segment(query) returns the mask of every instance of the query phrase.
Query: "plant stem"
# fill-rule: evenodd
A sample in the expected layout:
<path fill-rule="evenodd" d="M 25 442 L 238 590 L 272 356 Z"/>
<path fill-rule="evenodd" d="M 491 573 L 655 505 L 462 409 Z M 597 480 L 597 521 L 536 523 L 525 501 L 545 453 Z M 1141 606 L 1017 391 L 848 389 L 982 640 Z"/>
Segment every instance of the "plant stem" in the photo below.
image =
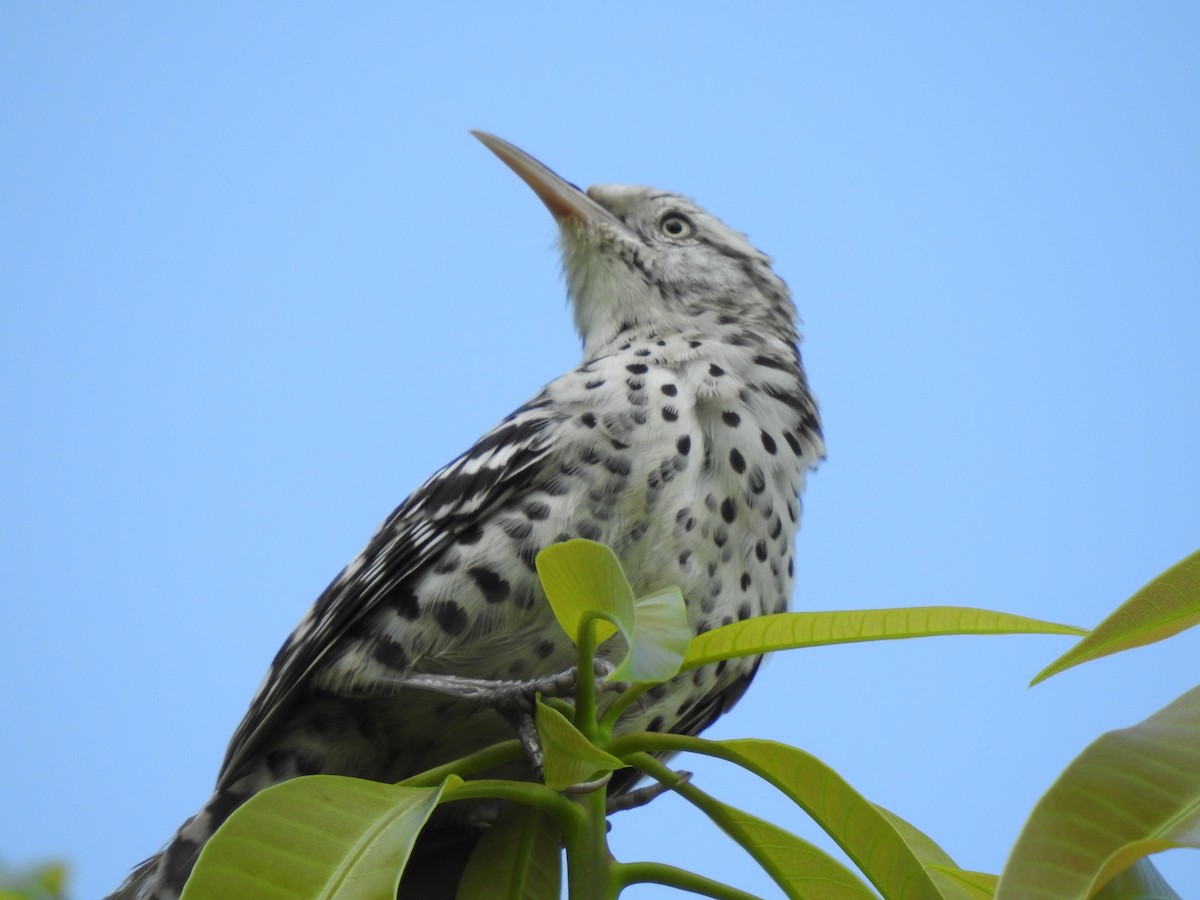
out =
<path fill-rule="evenodd" d="M 595 741 L 597 734 L 597 714 L 594 659 L 596 650 L 595 631 L 597 616 L 591 614 L 584 616 L 580 624 L 577 639 L 578 663 L 577 672 L 575 726 L 590 741 Z"/>
<path fill-rule="evenodd" d="M 559 825 L 564 831 L 581 826 L 584 816 L 574 803 L 564 795 L 541 784 L 493 779 L 479 779 L 464 782 L 445 794 L 442 802 L 463 801 L 486 799 L 500 799 L 513 801 L 542 809 L 555 818 Z"/>
<path fill-rule="evenodd" d="M 640 699 L 653 685 L 649 683 L 632 685 L 609 705 L 599 723 L 601 734 L 610 735 L 617 721 L 627 708 Z"/>
<path fill-rule="evenodd" d="M 735 888 L 697 874 L 668 865 L 650 862 L 638 862 L 634 863 L 613 864 L 613 876 L 618 889 L 634 883 L 656 883 L 722 900 L 761 900 L 755 896 Z"/>
<path fill-rule="evenodd" d="M 614 861 L 609 851 L 607 842 L 606 793 L 603 789 L 572 796 L 570 802 L 577 812 L 570 826 L 563 828 L 567 862 L 569 900 L 615 900 L 619 887 L 613 877 Z"/>
<path fill-rule="evenodd" d="M 518 740 L 513 739 L 492 745 L 469 755 L 414 775 L 397 784 L 408 787 L 430 787 L 438 785 L 449 775 L 458 775 L 464 778 L 472 774 L 524 758 L 524 752 Z"/>

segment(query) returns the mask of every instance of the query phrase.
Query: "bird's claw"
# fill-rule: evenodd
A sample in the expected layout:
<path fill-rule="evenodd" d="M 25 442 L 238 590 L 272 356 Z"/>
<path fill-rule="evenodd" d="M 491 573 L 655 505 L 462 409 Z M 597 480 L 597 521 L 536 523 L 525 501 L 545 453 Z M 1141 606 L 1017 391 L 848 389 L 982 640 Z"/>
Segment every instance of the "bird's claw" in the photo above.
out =
<path fill-rule="evenodd" d="M 537 776 L 541 777 L 544 758 L 533 717 L 534 701 L 537 696 L 556 698 L 574 695 L 579 683 L 578 667 L 573 667 L 563 672 L 527 680 L 498 681 L 449 675 L 409 674 L 404 679 L 402 686 L 476 701 L 494 710 L 512 722 L 530 764 Z M 606 680 L 617 667 L 606 659 L 596 658 L 593 663 L 596 693 L 622 692 L 628 688 L 628 683 Z"/>

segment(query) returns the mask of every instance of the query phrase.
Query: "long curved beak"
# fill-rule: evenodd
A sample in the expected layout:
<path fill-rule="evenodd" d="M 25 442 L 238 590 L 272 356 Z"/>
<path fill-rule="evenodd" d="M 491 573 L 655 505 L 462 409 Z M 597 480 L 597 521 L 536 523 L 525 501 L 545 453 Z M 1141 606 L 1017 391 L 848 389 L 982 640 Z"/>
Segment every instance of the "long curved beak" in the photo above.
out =
<path fill-rule="evenodd" d="M 560 224 L 572 219 L 577 220 L 580 224 L 595 225 L 606 222 L 623 228 L 619 220 L 580 189 L 531 156 L 505 140 L 485 132 L 474 130 L 469 132 L 478 139 L 520 177 L 537 195 Z"/>

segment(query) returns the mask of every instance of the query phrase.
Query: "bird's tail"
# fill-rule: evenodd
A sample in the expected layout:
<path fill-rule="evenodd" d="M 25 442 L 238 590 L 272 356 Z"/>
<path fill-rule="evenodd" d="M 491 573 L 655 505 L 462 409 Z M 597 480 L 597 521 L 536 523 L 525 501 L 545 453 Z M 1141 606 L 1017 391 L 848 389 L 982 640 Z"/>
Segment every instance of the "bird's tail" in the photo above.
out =
<path fill-rule="evenodd" d="M 217 791 L 200 812 L 183 824 L 163 849 L 135 867 L 126 879 L 106 900 L 177 900 L 205 843 L 238 805 L 245 799 L 228 790 Z"/>
<path fill-rule="evenodd" d="M 162 853 L 160 852 L 137 865 L 119 887 L 105 898 L 105 900 L 148 900 L 158 896 L 154 891 L 156 879 L 156 872 Z"/>

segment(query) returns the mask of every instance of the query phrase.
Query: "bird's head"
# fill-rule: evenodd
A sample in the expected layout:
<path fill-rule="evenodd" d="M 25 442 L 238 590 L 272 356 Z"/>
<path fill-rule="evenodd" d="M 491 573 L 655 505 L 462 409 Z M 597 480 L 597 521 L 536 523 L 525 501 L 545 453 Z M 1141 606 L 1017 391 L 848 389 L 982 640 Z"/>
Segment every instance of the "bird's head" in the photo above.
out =
<path fill-rule="evenodd" d="M 796 341 L 795 310 L 784 282 L 770 269 L 770 258 L 754 248 L 743 234 L 731 229 L 685 197 L 644 186 L 596 185 L 584 192 L 512 144 L 487 133 L 472 132 L 530 186 L 554 216 L 560 228 L 564 270 L 579 332 L 589 356 L 629 329 L 644 328 L 666 333 L 688 330 L 706 317 L 791 343 Z"/>

